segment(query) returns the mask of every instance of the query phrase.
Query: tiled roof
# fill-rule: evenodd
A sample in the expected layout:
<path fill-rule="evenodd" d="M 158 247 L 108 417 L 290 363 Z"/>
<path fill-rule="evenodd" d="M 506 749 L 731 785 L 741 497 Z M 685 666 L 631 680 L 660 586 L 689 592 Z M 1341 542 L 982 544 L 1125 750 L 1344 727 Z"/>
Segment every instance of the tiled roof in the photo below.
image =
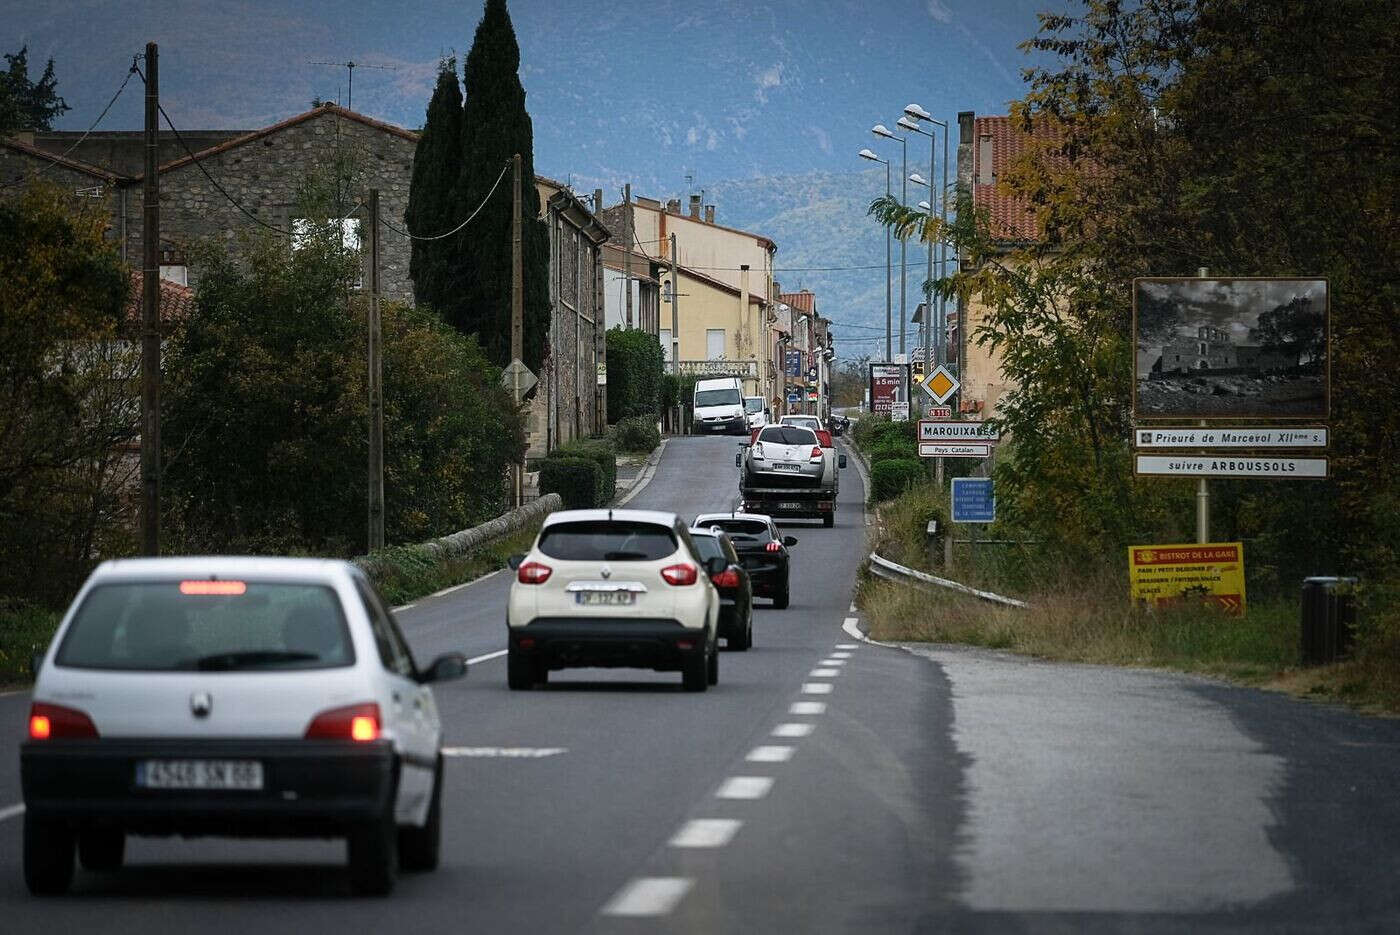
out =
<path fill-rule="evenodd" d="M 191 316 L 195 308 L 194 289 L 163 279 L 160 282 L 160 319 L 163 324 L 183 320 Z M 123 310 L 122 322 L 130 326 L 139 326 L 142 318 L 142 309 L 144 274 L 139 270 L 133 270 L 130 274 L 130 289 Z"/>
<path fill-rule="evenodd" d="M 333 104 L 323 105 L 274 124 L 234 138 L 191 155 L 187 155 L 160 166 L 158 172 L 163 173 L 187 165 L 196 160 L 203 160 L 262 138 L 321 115 L 332 114 L 391 134 L 416 143 L 419 138 L 418 134 L 398 126 L 377 120 Z"/>
<path fill-rule="evenodd" d="M 807 290 L 802 290 L 798 292 L 780 294 L 779 300 L 800 313 L 813 313 L 815 306 L 816 294 Z"/>
<path fill-rule="evenodd" d="M 31 156 L 42 161 L 55 163 L 71 170 L 86 174 L 110 183 L 116 181 L 122 177 L 102 168 L 67 157 L 60 154 L 52 153 L 14 138 L 0 139 L 0 145 Z"/>
<path fill-rule="evenodd" d="M 1013 241 L 1029 241 L 1037 239 L 1041 232 L 1033 207 L 1027 200 L 1009 194 L 999 183 L 1007 166 L 1023 151 L 1030 140 L 1036 138 L 1053 138 L 1054 132 L 1048 124 L 1039 124 L 1031 134 L 1024 133 L 1009 116 L 982 116 L 975 118 L 972 145 L 973 171 L 973 199 L 975 209 L 989 211 L 993 236 L 999 239 Z M 985 173 L 985 167 L 981 164 L 982 154 L 981 140 L 990 136 L 992 144 L 992 175 L 997 181 L 992 184 L 984 184 L 979 181 Z"/>

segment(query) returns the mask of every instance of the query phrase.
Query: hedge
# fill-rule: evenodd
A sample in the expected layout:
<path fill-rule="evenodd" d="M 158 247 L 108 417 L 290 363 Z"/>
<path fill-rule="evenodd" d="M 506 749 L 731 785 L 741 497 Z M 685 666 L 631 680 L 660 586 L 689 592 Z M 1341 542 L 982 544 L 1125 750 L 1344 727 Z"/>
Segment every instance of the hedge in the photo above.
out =
<path fill-rule="evenodd" d="M 901 494 L 910 487 L 923 482 L 928 477 L 923 462 L 917 458 L 895 458 L 872 464 L 870 475 L 870 498 L 872 502 L 881 502 L 892 499 Z"/>
<path fill-rule="evenodd" d="M 598 506 L 605 505 L 613 499 L 616 486 L 616 454 L 612 444 L 606 439 L 600 438 L 576 439 L 558 449 L 549 457 L 582 458 L 594 462 L 599 469 L 596 498 Z"/>
<path fill-rule="evenodd" d="M 620 451 L 638 453 L 648 453 L 660 444 L 660 433 L 656 425 L 657 419 L 652 415 L 629 417 L 613 426 L 611 434 L 613 444 Z"/>
<path fill-rule="evenodd" d="M 596 461 L 587 458 L 563 456 L 556 454 L 544 460 L 540 470 L 539 490 L 541 494 L 558 493 L 565 509 L 580 509 L 593 508 L 604 505 L 599 501 L 600 470 Z"/>
<path fill-rule="evenodd" d="M 876 444 L 864 449 L 868 462 L 872 465 L 886 460 L 918 458 L 917 445 L 911 441 L 891 437 L 887 437 L 879 440 Z"/>
<path fill-rule="evenodd" d="M 657 339 L 643 331 L 615 328 L 606 332 L 607 376 L 607 414 L 610 423 L 617 423 L 623 419 L 661 412 L 661 389 L 664 359 L 664 353 Z"/>

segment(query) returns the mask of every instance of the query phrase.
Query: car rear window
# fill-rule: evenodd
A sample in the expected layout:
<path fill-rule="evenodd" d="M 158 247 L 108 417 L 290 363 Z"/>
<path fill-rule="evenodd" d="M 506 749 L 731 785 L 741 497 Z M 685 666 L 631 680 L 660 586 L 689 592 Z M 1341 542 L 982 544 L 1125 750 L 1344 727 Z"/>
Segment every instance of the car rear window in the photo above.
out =
<path fill-rule="evenodd" d="M 817 441 L 816 435 L 811 430 L 797 426 L 787 425 L 768 426 L 760 432 L 759 441 L 788 445 L 815 445 Z"/>
<path fill-rule="evenodd" d="M 768 534 L 768 527 L 766 523 L 756 520 L 734 519 L 718 519 L 704 521 L 703 528 L 710 528 L 717 527 L 732 535 L 766 538 Z"/>
<path fill-rule="evenodd" d="M 601 520 L 597 521 L 558 523 L 543 530 L 538 547 L 545 556 L 563 560 L 654 561 L 674 554 L 678 545 L 670 528 L 652 523 Z"/>
<path fill-rule="evenodd" d="M 77 611 L 56 656 L 57 665 L 82 668 L 152 671 L 300 670 L 350 666 L 356 659 L 339 599 L 331 588 L 318 584 L 196 579 L 102 584 L 92 588 Z"/>
<path fill-rule="evenodd" d="M 749 414 L 753 414 L 762 412 L 764 408 L 764 399 L 761 397 L 749 397 L 745 399 L 745 411 Z"/>
<path fill-rule="evenodd" d="M 718 538 L 714 536 L 701 533 L 692 533 L 691 537 L 695 545 L 698 556 L 703 562 L 713 558 L 723 558 L 727 561 L 728 559 Z"/>
<path fill-rule="evenodd" d="M 785 425 L 808 428 L 814 431 L 819 429 L 820 421 L 814 418 L 806 419 L 786 419 L 785 417 L 784 422 Z"/>

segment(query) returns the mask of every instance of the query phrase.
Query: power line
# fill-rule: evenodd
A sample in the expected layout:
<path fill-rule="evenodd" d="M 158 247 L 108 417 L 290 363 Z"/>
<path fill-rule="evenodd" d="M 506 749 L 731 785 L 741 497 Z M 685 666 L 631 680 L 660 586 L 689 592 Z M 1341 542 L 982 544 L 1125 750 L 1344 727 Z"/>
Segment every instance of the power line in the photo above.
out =
<path fill-rule="evenodd" d="M 462 222 L 451 230 L 441 234 L 429 236 L 417 236 L 396 227 L 387 221 L 381 218 L 382 223 L 391 230 L 401 235 L 417 241 L 432 241 L 445 238 L 457 233 L 470 223 L 482 210 L 496 190 L 504 176 L 511 166 L 511 162 L 508 161 L 490 190 L 475 210 Z"/>
<path fill-rule="evenodd" d="M 139 73 L 136 63 L 136 56 L 133 61 L 123 81 L 96 119 L 70 147 L 57 157 L 51 157 L 47 164 L 27 179 L 21 179 L 0 187 L 1 191 L 37 178 L 57 164 L 59 160 L 65 159 L 76 150 L 101 122 L 125 89 L 133 74 Z"/>

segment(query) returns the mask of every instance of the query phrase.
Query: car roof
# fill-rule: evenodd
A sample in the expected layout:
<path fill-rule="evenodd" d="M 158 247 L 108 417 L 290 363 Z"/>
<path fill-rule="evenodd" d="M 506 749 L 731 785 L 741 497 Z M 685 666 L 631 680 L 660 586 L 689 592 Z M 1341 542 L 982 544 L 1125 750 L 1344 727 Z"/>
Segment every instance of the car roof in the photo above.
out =
<path fill-rule="evenodd" d="M 92 574 L 91 581 L 140 580 L 154 578 L 195 577 L 300 579 L 325 583 L 337 580 L 343 580 L 341 576 L 352 571 L 354 567 L 348 562 L 333 559 L 256 556 L 174 556 L 154 558 L 149 557 L 112 560 L 102 563 Z"/>
<path fill-rule="evenodd" d="M 628 521 L 663 525 L 669 527 L 674 525 L 678 520 L 677 513 L 661 511 L 618 509 L 581 509 L 557 511 L 550 514 L 541 525 L 547 527 L 561 523 L 568 522 Z"/>
<path fill-rule="evenodd" d="M 698 514 L 691 528 L 695 528 L 705 522 L 713 522 L 718 520 L 733 519 L 764 522 L 771 525 L 772 519 L 768 515 L 738 512 L 718 513 Z"/>

